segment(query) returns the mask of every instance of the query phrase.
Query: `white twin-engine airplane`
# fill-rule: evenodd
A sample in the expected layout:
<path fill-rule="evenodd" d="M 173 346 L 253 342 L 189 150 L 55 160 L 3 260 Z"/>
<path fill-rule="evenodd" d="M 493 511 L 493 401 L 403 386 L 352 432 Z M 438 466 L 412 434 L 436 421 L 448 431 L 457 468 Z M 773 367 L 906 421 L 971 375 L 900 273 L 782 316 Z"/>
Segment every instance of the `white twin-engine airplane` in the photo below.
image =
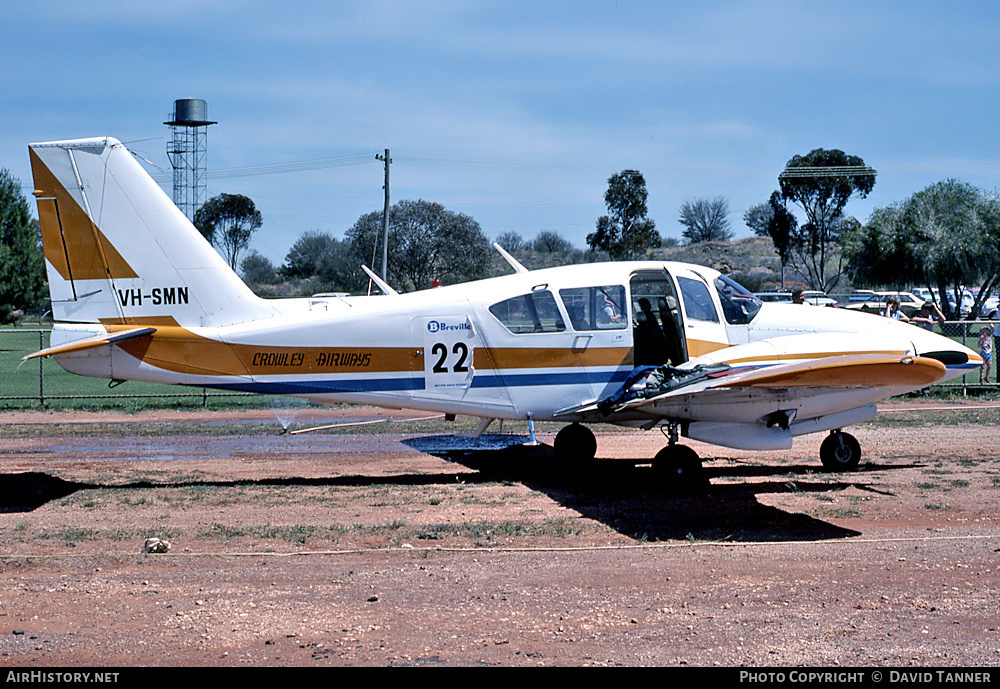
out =
<path fill-rule="evenodd" d="M 679 435 L 735 449 L 762 450 L 790 448 L 794 436 L 830 430 L 819 454 L 827 469 L 856 468 L 862 454 L 857 440 L 839 429 L 874 417 L 877 401 L 961 375 L 983 364 L 976 352 L 916 326 L 877 316 L 824 307 L 762 303 L 717 270 L 681 263 L 645 261 L 576 265 L 529 271 L 498 247 L 515 273 L 485 280 L 400 295 L 373 275 L 384 295 L 266 300 L 256 297 L 116 139 L 96 138 L 36 144 L 29 147 L 54 318 L 50 347 L 29 356 L 53 358 L 69 372 L 119 381 L 135 380 L 300 397 L 322 404 L 355 403 L 480 417 L 479 435 L 495 419 L 568 422 L 553 441 L 557 456 L 586 462 L 596 455 L 596 438 L 583 424 L 604 423 L 643 428 L 663 427 L 670 442 L 653 460 L 654 468 L 680 482 L 701 480 L 701 461 L 691 448 L 677 444 Z"/>

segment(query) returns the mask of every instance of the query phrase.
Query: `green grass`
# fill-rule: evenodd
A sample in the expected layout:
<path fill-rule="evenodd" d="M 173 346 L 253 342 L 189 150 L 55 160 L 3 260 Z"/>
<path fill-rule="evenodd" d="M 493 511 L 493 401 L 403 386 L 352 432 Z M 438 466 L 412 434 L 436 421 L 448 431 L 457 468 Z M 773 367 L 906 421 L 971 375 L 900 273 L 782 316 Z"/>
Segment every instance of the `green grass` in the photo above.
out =
<path fill-rule="evenodd" d="M 86 540 L 93 540 L 98 538 L 98 533 L 95 529 L 82 527 L 69 526 L 65 526 L 52 531 L 43 531 L 35 537 L 42 539 L 61 540 L 65 546 L 75 547 L 78 542 Z"/>
<path fill-rule="evenodd" d="M 823 508 L 807 511 L 807 513 L 820 518 L 839 518 L 843 519 L 852 518 L 858 518 L 862 515 L 859 510 L 846 507 L 833 507 L 829 508 Z"/>
<path fill-rule="evenodd" d="M 318 527 L 300 524 L 292 525 L 273 525 L 269 524 L 261 525 L 242 525 L 238 526 L 215 523 L 210 530 L 200 532 L 195 538 L 206 539 L 221 537 L 226 541 L 241 538 L 256 538 L 268 540 L 280 540 L 302 544 L 317 532 Z"/>
<path fill-rule="evenodd" d="M 50 345 L 48 331 L 44 328 L 7 328 L 0 328 L 0 410 L 38 409 L 44 405 L 44 409 L 109 409 L 132 412 L 155 408 L 202 408 L 206 406 L 216 408 L 248 407 L 255 408 L 268 405 L 266 398 L 250 395 L 231 395 L 208 391 L 207 400 L 202 389 L 141 382 L 130 382 L 111 388 L 108 380 L 81 376 L 67 372 L 55 362 L 43 359 L 22 361 L 23 357 Z"/>
<path fill-rule="evenodd" d="M 867 423 L 877 428 L 908 428 L 939 425 L 944 426 L 958 424 L 964 424 L 987 427 L 1000 425 L 1000 408 L 986 409 L 977 409 L 973 407 L 956 407 L 952 409 L 939 411 L 929 410 L 919 410 L 900 412 L 889 412 L 881 413 Z"/>

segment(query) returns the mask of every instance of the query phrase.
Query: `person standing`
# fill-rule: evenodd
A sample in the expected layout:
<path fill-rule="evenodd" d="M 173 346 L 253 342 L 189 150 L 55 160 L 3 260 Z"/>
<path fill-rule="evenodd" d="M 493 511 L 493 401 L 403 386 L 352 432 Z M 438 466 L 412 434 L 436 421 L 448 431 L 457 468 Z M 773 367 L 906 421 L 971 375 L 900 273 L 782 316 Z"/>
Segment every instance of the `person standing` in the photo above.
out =
<path fill-rule="evenodd" d="M 988 379 L 991 367 L 993 348 L 994 327 L 987 325 L 983 325 L 980 331 L 978 343 L 983 364 L 980 369 L 980 384 L 988 383 Z"/>

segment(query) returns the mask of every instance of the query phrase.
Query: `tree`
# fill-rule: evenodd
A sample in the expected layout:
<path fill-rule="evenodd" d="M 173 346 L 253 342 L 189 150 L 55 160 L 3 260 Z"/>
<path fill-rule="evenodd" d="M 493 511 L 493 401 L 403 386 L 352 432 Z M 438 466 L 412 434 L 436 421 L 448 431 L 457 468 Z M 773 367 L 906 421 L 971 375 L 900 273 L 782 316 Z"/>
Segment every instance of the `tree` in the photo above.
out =
<path fill-rule="evenodd" d="M 770 236 L 768 231 L 768 227 L 773 216 L 773 211 L 770 203 L 762 203 L 751 207 L 744 213 L 743 218 L 745 223 L 751 230 L 755 236 L 764 237 Z"/>
<path fill-rule="evenodd" d="M 509 253 L 513 254 L 527 249 L 528 245 L 520 234 L 514 231 L 508 231 L 497 236 L 495 242 Z"/>
<path fill-rule="evenodd" d="M 797 220 L 787 209 L 778 192 L 773 192 L 768 203 L 769 217 L 765 231 L 771 238 L 781 263 L 781 283 L 784 288 L 785 276 L 785 268 L 791 258 L 793 246 L 796 240 Z"/>
<path fill-rule="evenodd" d="M 0 323 L 12 322 L 14 311 L 37 306 L 45 297 L 45 269 L 37 222 L 31 216 L 28 202 L 22 193 L 20 181 L 3 168 L 0 172 Z"/>
<path fill-rule="evenodd" d="M 334 238 L 332 242 L 319 258 L 315 275 L 318 291 L 333 292 L 355 292 L 361 290 L 367 281 L 367 277 L 361 271 L 359 262 L 356 260 L 352 245 L 346 240 L 342 241 Z"/>
<path fill-rule="evenodd" d="M 336 241 L 330 234 L 321 232 L 307 231 L 294 243 L 286 257 L 282 272 L 285 276 L 293 279 L 298 278 L 311 278 L 318 273 L 323 260 L 326 254 L 334 249 Z"/>
<path fill-rule="evenodd" d="M 240 266 L 243 279 L 250 285 L 271 284 L 275 283 L 277 279 L 277 272 L 272 262 L 266 257 L 255 250 L 251 250 L 242 260 Z"/>
<path fill-rule="evenodd" d="M 845 242 L 847 269 L 853 280 L 860 283 L 903 287 L 915 284 L 936 288 L 942 297 L 941 307 L 948 319 L 958 319 L 963 286 L 974 284 L 982 285 L 971 316 L 977 315 L 990 290 L 1000 288 L 1000 204 L 994 197 L 971 185 L 950 178 L 925 188 L 901 203 L 874 210 L 866 224 L 848 233 Z"/>
<path fill-rule="evenodd" d="M 446 285 L 487 277 L 489 270 L 491 254 L 488 241 L 477 222 L 469 216 L 446 210 L 441 204 L 420 200 L 405 200 L 393 205 L 389 211 L 388 282 L 397 288 L 409 291 L 429 287 L 433 279 L 439 279 Z M 345 240 L 350 242 L 356 262 L 370 264 L 378 249 L 382 234 L 382 212 L 372 212 L 361 217 L 347 233 Z"/>
<path fill-rule="evenodd" d="M 351 242 L 338 240 L 327 233 L 315 232 L 305 232 L 292 246 L 281 269 L 281 273 L 287 278 L 313 280 L 313 291 L 355 291 L 363 286 L 365 279 L 360 270 L 360 263 L 367 263 L 370 259 L 356 260 Z"/>
<path fill-rule="evenodd" d="M 686 227 L 682 234 L 690 243 L 710 241 L 727 241 L 733 238 L 733 233 L 730 228 L 728 199 L 719 195 L 713 199 L 700 199 L 693 201 L 685 201 L 680 208 L 680 215 L 679 222 Z"/>
<path fill-rule="evenodd" d="M 587 236 L 588 245 L 595 251 L 605 250 L 614 260 L 628 259 L 643 253 L 649 248 L 655 248 L 661 243 L 653 221 L 646 218 L 648 194 L 643 176 L 640 172 L 633 170 L 625 170 L 609 177 L 607 190 L 604 197 L 609 214 L 598 218 L 596 231 Z"/>
<path fill-rule="evenodd" d="M 573 247 L 570 241 L 561 236 L 558 232 L 551 230 L 541 230 L 533 241 L 531 246 L 534 251 L 540 253 L 560 253 L 565 254 L 571 252 Z"/>
<path fill-rule="evenodd" d="M 856 194 L 862 198 L 869 194 L 875 183 L 875 171 L 866 165 L 860 157 L 848 155 L 839 150 L 815 149 L 805 156 L 795 156 L 787 162 L 785 171 L 778 177 L 782 198 L 797 205 L 805 212 L 806 222 L 798 227 L 791 248 L 800 269 L 814 288 L 828 290 L 835 286 L 842 272 L 843 265 L 838 251 L 844 226 L 843 209 L 850 198 Z"/>
<path fill-rule="evenodd" d="M 236 271 L 240 255 L 248 248 L 251 236 L 262 224 L 262 217 L 251 199 L 242 195 L 232 195 L 224 193 L 211 199 L 195 212 L 193 225 L 212 243 L 223 251 L 231 268 Z"/>

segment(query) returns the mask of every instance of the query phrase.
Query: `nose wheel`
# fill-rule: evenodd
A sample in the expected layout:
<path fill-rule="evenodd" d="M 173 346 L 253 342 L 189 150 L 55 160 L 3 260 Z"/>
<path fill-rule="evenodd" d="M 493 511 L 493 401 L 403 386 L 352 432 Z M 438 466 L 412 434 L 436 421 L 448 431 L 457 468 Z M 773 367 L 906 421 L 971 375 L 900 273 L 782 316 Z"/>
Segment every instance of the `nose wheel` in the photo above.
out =
<path fill-rule="evenodd" d="M 860 462 L 861 456 L 861 446 L 854 436 L 835 429 L 822 443 L 820 449 L 820 458 L 824 468 L 830 471 L 848 471 L 856 469 Z"/>
<path fill-rule="evenodd" d="M 553 446 L 557 460 L 564 463 L 573 463 L 584 465 L 593 461 L 596 455 L 597 445 L 595 436 L 589 429 L 578 423 L 574 423 L 561 429 L 556 435 Z"/>
<path fill-rule="evenodd" d="M 700 458 L 694 450 L 684 445 L 671 444 L 658 452 L 653 459 L 652 466 L 654 473 L 663 487 L 680 492 L 690 492 L 702 489 L 708 485 Z"/>

